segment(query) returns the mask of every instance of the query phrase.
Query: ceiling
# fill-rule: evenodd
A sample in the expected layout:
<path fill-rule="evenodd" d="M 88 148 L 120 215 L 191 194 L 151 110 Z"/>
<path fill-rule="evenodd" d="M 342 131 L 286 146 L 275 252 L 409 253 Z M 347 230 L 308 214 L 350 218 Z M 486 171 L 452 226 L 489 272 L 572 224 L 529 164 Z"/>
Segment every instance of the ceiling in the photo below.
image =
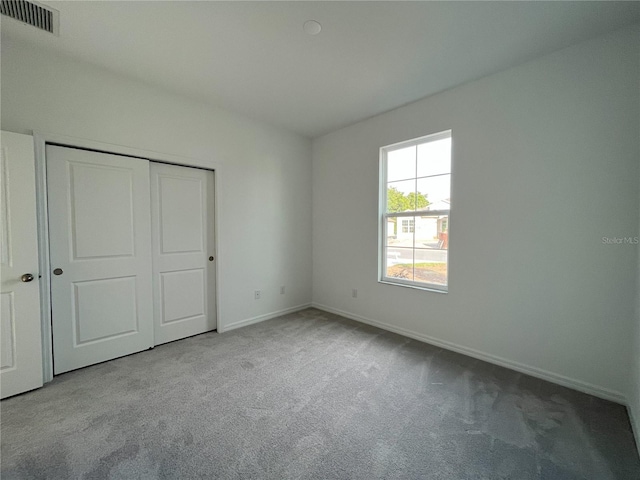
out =
<path fill-rule="evenodd" d="M 60 11 L 60 37 L 55 37 L 2 16 L 2 35 L 18 39 L 77 58 L 210 104 L 275 124 L 312 138 L 443 90 L 510 67 L 561 48 L 640 21 L 640 2 L 534 2 L 304 2 L 226 2 L 148 1 L 62 2 L 40 1 Z M 303 32 L 303 23 L 311 18 L 323 24 L 321 34 L 312 37 Z"/>

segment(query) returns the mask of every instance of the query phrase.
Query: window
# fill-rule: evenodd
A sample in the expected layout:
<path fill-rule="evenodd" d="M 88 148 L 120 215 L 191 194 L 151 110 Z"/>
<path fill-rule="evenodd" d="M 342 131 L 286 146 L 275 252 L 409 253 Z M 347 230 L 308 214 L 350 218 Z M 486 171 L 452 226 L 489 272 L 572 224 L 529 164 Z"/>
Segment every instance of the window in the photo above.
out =
<path fill-rule="evenodd" d="M 413 233 L 414 231 L 414 219 L 404 219 L 403 217 L 402 222 L 402 232 L 405 233 Z"/>
<path fill-rule="evenodd" d="M 450 191 L 451 179 L 451 132 L 448 131 L 381 148 L 381 169 L 380 213 L 381 229 L 381 259 L 380 278 L 382 282 L 411 286 L 446 292 L 448 288 L 449 232 L 451 199 Z"/>

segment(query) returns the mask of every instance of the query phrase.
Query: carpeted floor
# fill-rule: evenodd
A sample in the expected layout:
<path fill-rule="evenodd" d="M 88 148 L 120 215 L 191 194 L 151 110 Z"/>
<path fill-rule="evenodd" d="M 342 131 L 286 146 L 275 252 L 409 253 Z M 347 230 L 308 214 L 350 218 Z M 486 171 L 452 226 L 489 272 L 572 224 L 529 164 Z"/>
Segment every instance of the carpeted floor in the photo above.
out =
<path fill-rule="evenodd" d="M 211 478 L 232 479 L 379 479 L 640 479 L 640 463 L 624 407 L 314 309 L 310 309 L 220 335 L 211 333 L 164 345 L 145 352 L 62 375 L 42 389 L 6 400 L 1 405 L 1 479 Z"/>

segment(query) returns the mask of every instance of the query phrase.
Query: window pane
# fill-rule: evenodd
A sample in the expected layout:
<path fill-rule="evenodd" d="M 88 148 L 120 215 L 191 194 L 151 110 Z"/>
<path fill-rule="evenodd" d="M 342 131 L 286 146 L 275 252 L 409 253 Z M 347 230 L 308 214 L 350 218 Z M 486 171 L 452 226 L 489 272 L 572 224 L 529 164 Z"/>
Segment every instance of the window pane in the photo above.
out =
<path fill-rule="evenodd" d="M 425 208 L 419 208 L 419 210 L 446 210 L 450 209 L 450 180 L 451 174 L 422 178 L 417 180 L 418 204 L 424 203 L 423 197 L 425 197 L 428 203 Z"/>
<path fill-rule="evenodd" d="M 393 217 L 391 218 L 387 218 L 387 232 L 385 245 L 392 247 L 400 247 L 413 248 L 414 244 L 414 235 L 416 218 L 412 217 Z"/>
<path fill-rule="evenodd" d="M 414 281 L 421 282 L 445 286 L 447 286 L 447 272 L 448 250 L 415 249 L 415 258 Z"/>
<path fill-rule="evenodd" d="M 435 250 L 439 251 L 448 249 L 448 232 L 449 220 L 447 215 L 441 216 L 416 216 L 414 229 L 415 233 L 414 240 L 414 244 L 415 248 Z M 432 259 L 440 261 L 445 257 L 435 253 Z"/>
<path fill-rule="evenodd" d="M 386 277 L 401 278 L 408 280 L 413 280 L 413 250 L 414 240 L 415 218 L 410 217 L 387 218 L 387 232 L 385 249 L 386 259 Z"/>
<path fill-rule="evenodd" d="M 413 272 L 413 249 L 409 248 L 392 246 L 388 246 L 386 249 L 386 277 L 393 278 L 398 278 L 411 281 L 414 281 Z"/>
<path fill-rule="evenodd" d="M 387 152 L 387 181 L 389 182 L 414 178 L 416 177 L 416 146 L 412 146 L 409 147 Z"/>
<path fill-rule="evenodd" d="M 403 212 L 408 210 L 415 211 L 415 195 L 416 179 L 404 181 L 387 183 L 387 213 L 394 213 Z"/>
<path fill-rule="evenodd" d="M 386 197 L 386 210 L 382 215 L 382 277 L 391 283 L 435 288 L 446 293 L 448 285 L 447 273 L 449 233 L 449 213 L 451 202 L 451 153 L 452 143 L 450 132 L 442 132 L 436 135 L 406 141 L 401 148 L 393 147 L 382 148 L 385 178 L 381 178 L 383 193 Z"/>
<path fill-rule="evenodd" d="M 417 176 L 420 177 L 446 173 L 451 173 L 451 137 L 422 144 L 417 147 Z"/>

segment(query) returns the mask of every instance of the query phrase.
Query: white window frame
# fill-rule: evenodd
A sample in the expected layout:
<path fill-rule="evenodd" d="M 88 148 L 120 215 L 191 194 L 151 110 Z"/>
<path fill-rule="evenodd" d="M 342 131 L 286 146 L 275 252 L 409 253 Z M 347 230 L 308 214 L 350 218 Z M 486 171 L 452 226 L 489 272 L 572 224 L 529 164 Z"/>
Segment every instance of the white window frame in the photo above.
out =
<path fill-rule="evenodd" d="M 414 212 L 387 213 L 387 173 L 386 169 L 388 153 L 401 149 L 447 138 L 453 139 L 452 129 L 440 132 L 409 140 L 385 146 L 380 148 L 379 163 L 379 231 L 378 250 L 379 254 L 378 269 L 378 281 L 381 283 L 407 287 L 439 293 L 448 293 L 450 281 L 449 271 L 450 259 L 450 249 L 447 247 L 447 286 L 386 276 L 387 266 L 386 244 L 388 218 L 397 218 L 421 216 Z M 447 210 L 429 210 L 427 216 L 447 216 L 447 231 L 450 239 L 451 225 L 451 209 Z M 450 182 L 453 183 L 453 142 L 452 140 Z"/>

